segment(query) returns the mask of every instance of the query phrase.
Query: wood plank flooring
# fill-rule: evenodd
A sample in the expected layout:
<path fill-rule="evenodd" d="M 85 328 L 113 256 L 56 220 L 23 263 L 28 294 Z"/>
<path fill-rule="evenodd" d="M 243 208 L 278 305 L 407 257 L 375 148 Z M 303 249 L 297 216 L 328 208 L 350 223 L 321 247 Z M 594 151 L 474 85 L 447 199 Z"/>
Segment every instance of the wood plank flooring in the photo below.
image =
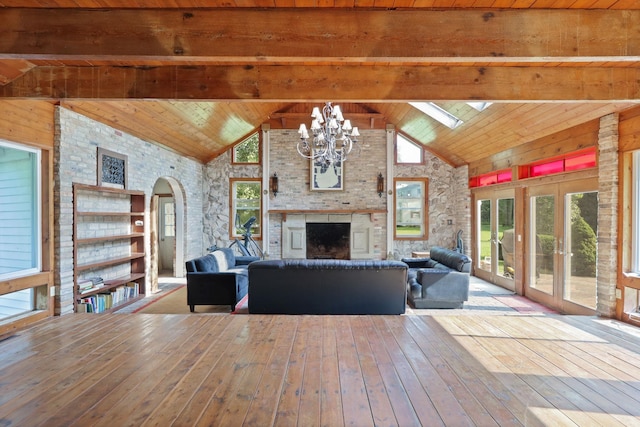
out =
<path fill-rule="evenodd" d="M 640 329 L 612 320 L 592 317 L 549 315 L 457 315 L 454 310 L 435 315 L 373 316 L 309 316 L 112 314 L 104 315 L 79 314 L 53 318 L 0 342 L 0 426 L 343 426 L 598 426 L 640 426 Z"/>

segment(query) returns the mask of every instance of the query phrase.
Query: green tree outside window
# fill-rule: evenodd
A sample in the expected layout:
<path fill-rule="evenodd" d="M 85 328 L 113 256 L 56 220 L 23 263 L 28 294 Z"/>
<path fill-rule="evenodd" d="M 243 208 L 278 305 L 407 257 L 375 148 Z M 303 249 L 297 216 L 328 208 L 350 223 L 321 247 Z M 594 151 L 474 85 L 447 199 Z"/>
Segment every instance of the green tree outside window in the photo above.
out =
<path fill-rule="evenodd" d="M 240 143 L 234 146 L 233 151 L 233 163 L 245 163 L 252 164 L 259 163 L 260 157 L 260 147 L 259 134 L 255 133 Z"/>

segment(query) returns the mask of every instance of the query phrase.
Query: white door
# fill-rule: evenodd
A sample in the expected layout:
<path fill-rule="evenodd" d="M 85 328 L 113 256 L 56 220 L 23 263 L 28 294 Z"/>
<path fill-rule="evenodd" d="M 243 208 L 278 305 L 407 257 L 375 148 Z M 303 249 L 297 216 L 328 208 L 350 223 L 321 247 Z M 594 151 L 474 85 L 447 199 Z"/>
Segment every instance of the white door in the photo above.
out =
<path fill-rule="evenodd" d="M 158 236 L 159 240 L 158 244 L 159 260 L 159 271 L 173 274 L 175 246 L 175 203 L 173 197 L 160 196 L 159 201 L 158 217 L 159 231 Z"/>

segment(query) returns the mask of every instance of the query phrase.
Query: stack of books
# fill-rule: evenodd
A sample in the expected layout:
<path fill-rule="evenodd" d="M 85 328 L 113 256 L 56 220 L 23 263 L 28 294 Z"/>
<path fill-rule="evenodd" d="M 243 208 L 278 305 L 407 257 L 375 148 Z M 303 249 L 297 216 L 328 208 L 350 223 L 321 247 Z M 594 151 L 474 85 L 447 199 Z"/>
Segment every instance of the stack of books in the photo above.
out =
<path fill-rule="evenodd" d="M 90 277 L 92 278 L 78 279 L 78 291 L 80 294 L 89 292 L 104 286 L 104 280 L 100 277 Z"/>

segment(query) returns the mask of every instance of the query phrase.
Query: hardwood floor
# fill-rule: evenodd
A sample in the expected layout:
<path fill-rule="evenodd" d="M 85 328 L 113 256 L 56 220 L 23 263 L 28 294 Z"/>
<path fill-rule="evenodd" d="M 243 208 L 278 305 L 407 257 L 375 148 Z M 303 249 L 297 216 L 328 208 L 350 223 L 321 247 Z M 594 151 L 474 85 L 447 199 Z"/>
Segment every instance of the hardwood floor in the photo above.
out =
<path fill-rule="evenodd" d="M 0 342 L 0 426 L 91 426 L 158 425 L 336 426 L 347 425 L 451 426 L 580 425 L 626 426 L 640 425 L 640 329 L 611 320 L 592 317 L 549 315 L 458 315 L 451 311 L 440 315 L 367 316 L 156 315 L 148 314 L 72 315 L 54 318 Z"/>

